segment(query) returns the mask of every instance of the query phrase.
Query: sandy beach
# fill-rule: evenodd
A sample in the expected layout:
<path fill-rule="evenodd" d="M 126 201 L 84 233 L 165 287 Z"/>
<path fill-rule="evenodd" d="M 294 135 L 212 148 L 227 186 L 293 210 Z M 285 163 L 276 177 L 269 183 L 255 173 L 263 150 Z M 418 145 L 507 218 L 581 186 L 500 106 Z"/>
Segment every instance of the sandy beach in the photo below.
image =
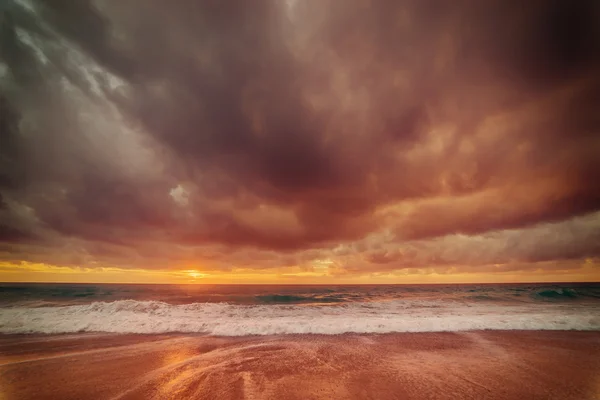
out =
<path fill-rule="evenodd" d="M 413 333 L 370 335 L 294 335 L 239 337 L 219 337 L 180 335 L 117 335 L 95 334 L 58 335 L 5 335 L 0 337 L 0 399 L 5 400 L 50 399 L 410 399 L 600 399 L 600 333 L 567 331 L 482 331 L 455 333 Z"/>

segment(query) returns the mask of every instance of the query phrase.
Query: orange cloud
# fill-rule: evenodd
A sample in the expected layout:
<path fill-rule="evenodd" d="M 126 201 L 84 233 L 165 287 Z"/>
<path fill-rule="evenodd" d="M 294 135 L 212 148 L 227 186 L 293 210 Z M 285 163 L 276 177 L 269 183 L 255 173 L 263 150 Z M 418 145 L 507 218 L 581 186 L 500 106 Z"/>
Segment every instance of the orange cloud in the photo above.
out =
<path fill-rule="evenodd" d="M 483 280 L 590 279 L 595 275 L 579 266 L 600 256 L 600 125 L 597 108 L 600 85 L 596 9 L 588 2 L 517 5 L 495 0 L 475 5 L 460 0 L 434 8 L 420 1 L 324 1 L 309 6 L 298 3 L 292 13 L 276 2 L 216 6 L 181 0 L 175 7 L 156 0 L 134 0 L 119 6 L 82 1 L 26 7 L 14 1 L 1 18 L 4 64 L 0 77 L 0 261 L 7 265 L 47 265 L 43 268 L 5 269 L 0 279 L 50 280 L 60 276 L 70 279 L 141 281 L 351 282 Z M 565 263 L 573 269 L 564 273 L 556 267 Z M 567 26 L 557 15 L 569 15 Z"/>

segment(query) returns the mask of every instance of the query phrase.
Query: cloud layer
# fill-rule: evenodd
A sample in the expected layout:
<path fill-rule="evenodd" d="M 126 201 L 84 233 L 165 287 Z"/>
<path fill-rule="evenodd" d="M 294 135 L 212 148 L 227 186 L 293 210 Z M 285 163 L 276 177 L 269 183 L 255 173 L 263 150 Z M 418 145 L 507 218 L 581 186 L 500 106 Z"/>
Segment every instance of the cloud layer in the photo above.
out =
<path fill-rule="evenodd" d="M 0 257 L 8 262 L 31 261 L 58 265 L 175 268 L 191 264 L 221 272 L 237 268 L 264 269 L 292 266 L 315 269 L 325 259 L 331 273 L 359 273 L 421 268 L 487 271 L 491 264 L 526 270 L 539 263 L 600 257 L 600 113 L 600 8 L 595 1 L 562 2 L 472 1 L 380 1 L 354 0 L 229 2 L 181 0 L 174 4 L 156 0 L 110 1 L 60 1 L 8 0 L 0 8 Z"/>

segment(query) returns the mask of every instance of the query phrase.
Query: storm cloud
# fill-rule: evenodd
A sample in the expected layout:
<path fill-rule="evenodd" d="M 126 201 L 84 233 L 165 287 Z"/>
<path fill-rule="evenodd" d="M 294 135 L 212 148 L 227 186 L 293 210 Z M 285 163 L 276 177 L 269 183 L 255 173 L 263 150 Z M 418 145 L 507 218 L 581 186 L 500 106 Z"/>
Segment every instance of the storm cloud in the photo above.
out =
<path fill-rule="evenodd" d="M 600 8 L 596 1 L 472 1 L 266 0 L 254 1 L 181 0 L 173 4 L 157 0 L 7 1 L 0 8 L 0 258 L 10 262 L 30 261 L 61 265 L 175 268 L 189 262 L 224 271 L 236 266 L 263 269 L 328 260 L 342 272 L 379 271 L 427 267 L 485 268 L 493 264 L 515 264 L 525 269 L 534 263 L 599 257 L 600 219 Z"/>

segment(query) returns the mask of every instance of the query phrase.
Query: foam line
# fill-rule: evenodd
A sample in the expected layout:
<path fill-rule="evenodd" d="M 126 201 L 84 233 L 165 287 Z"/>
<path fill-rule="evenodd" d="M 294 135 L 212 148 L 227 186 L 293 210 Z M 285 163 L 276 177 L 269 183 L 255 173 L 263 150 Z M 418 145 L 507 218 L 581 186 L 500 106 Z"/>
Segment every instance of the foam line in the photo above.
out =
<path fill-rule="evenodd" d="M 73 333 L 77 332 L 156 333 L 183 332 L 230 336 L 313 333 L 318 334 L 412 332 L 483 330 L 600 330 L 600 306 L 548 305 L 539 306 L 525 305 L 518 306 L 407 300 L 370 303 L 356 303 L 327 306 L 273 305 L 236 305 L 220 303 L 196 303 L 184 305 L 172 305 L 157 301 L 122 300 L 113 302 L 97 302 L 85 305 L 29 308 L 19 307 L 0 309 L 0 333 Z"/>

